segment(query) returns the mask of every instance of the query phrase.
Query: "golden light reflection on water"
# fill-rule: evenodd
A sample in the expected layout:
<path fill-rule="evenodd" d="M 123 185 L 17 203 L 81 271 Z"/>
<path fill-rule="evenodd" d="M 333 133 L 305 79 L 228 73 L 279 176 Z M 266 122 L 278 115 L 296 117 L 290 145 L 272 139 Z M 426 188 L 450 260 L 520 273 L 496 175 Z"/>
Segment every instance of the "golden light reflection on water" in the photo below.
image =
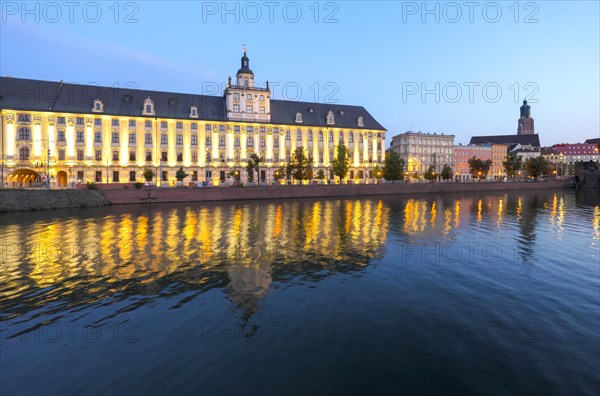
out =
<path fill-rule="evenodd" d="M 600 206 L 595 206 L 594 209 L 592 222 L 593 226 L 594 234 L 594 239 L 596 240 L 600 240 Z"/>

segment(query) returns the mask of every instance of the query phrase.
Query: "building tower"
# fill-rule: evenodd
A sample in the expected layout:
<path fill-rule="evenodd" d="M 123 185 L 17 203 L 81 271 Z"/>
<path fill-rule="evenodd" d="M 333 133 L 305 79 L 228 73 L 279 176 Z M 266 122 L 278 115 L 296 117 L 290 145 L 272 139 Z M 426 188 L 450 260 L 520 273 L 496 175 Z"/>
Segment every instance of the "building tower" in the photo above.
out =
<path fill-rule="evenodd" d="M 531 135 L 535 134 L 534 129 L 534 119 L 530 115 L 530 107 L 527 103 L 527 100 L 523 100 L 523 104 L 520 108 L 520 117 L 518 121 L 518 126 L 517 135 Z"/>
<path fill-rule="evenodd" d="M 236 75 L 236 83 L 232 86 L 230 77 L 224 93 L 226 99 L 227 115 L 227 120 L 238 121 L 261 122 L 270 122 L 271 117 L 270 108 L 270 93 L 268 81 L 265 88 L 256 87 L 254 83 L 254 73 L 250 68 L 245 46 L 244 46 L 241 61 L 241 66 Z"/>

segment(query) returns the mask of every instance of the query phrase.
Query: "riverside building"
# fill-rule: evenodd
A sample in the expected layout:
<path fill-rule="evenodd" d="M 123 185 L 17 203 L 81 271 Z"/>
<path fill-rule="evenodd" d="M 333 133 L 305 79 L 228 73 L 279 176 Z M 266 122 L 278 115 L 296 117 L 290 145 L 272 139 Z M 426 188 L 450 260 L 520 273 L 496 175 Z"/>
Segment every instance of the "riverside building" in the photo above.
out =
<path fill-rule="evenodd" d="M 279 100 L 272 99 L 268 81 L 263 87 L 257 85 L 245 50 L 234 82 L 229 79 L 222 96 L 214 96 L 104 87 L 5 77 L 0 78 L 0 119 L 2 150 L 1 163 L 2 185 L 40 183 L 50 180 L 52 186 L 63 187 L 76 182 L 117 183 L 141 182 L 143 169 L 151 166 L 157 173 L 157 185 L 174 184 L 176 171 L 181 167 L 191 176 L 186 181 L 212 181 L 215 185 L 232 179 L 244 182 L 250 181 L 246 166 L 251 154 L 256 153 L 262 160 L 258 177 L 260 182 L 270 183 L 279 176 L 278 171 L 288 160 L 296 148 L 303 147 L 307 155 L 313 158 L 315 176 L 321 170 L 332 179 L 331 164 L 338 146 L 342 141 L 348 147 L 350 155 L 349 177 L 366 183 L 372 179 L 375 166 L 383 167 L 385 130 L 364 107 Z"/>
<path fill-rule="evenodd" d="M 415 173 L 421 178 L 431 165 L 437 174 L 441 173 L 444 165 L 447 164 L 452 167 L 454 161 L 453 156 L 454 135 L 449 135 L 433 133 L 425 133 L 408 131 L 408 132 L 394 136 L 391 141 L 390 149 L 398 153 L 405 163 L 405 170 L 412 175 Z"/>

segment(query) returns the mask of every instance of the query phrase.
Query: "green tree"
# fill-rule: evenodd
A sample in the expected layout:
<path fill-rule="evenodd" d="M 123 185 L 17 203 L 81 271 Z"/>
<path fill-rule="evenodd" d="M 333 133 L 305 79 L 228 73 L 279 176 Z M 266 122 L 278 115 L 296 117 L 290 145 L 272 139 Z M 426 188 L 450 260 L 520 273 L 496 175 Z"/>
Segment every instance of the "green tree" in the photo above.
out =
<path fill-rule="evenodd" d="M 507 155 L 506 159 L 503 163 L 504 168 L 506 173 L 509 178 L 515 178 L 518 171 L 522 169 L 523 164 L 522 157 L 515 152 L 512 152 Z"/>
<path fill-rule="evenodd" d="M 373 170 L 373 176 L 377 179 L 381 179 L 383 177 L 383 173 L 379 166 L 377 165 L 376 165 Z"/>
<path fill-rule="evenodd" d="M 404 180 L 404 161 L 396 151 L 390 150 L 388 154 L 386 154 L 383 169 L 383 177 L 387 180 Z"/>
<path fill-rule="evenodd" d="M 434 180 L 436 177 L 435 171 L 432 165 L 430 165 L 426 172 L 425 171 L 424 178 L 427 180 Z"/>
<path fill-rule="evenodd" d="M 145 167 L 143 170 L 143 176 L 145 180 L 149 182 L 153 180 L 156 175 L 156 173 L 154 169 L 150 167 Z"/>
<path fill-rule="evenodd" d="M 188 176 L 189 176 L 183 169 L 183 167 L 180 167 L 178 171 L 177 171 L 175 176 L 176 176 L 177 181 L 182 181 Z"/>
<path fill-rule="evenodd" d="M 248 161 L 246 166 L 246 170 L 248 173 L 249 179 L 252 180 L 254 179 L 254 172 L 255 170 L 258 176 L 259 174 L 260 163 L 263 161 L 262 159 L 258 154 L 254 153 L 253 153 L 249 155 Z M 259 176 L 256 178 L 259 179 Z"/>
<path fill-rule="evenodd" d="M 346 176 L 349 170 L 349 151 L 343 142 L 339 142 L 341 143 L 337 147 L 337 151 L 335 156 L 332 162 L 332 167 L 334 175 L 339 177 L 341 183 Z"/>
<path fill-rule="evenodd" d="M 468 161 L 471 175 L 475 178 L 481 179 L 486 178 L 489 171 L 491 167 L 492 161 L 488 160 L 484 161 L 475 157 L 470 158 Z"/>
<path fill-rule="evenodd" d="M 453 178 L 453 172 L 451 167 L 447 164 L 446 163 L 443 167 L 441 174 L 442 178 L 445 180 L 449 180 Z"/>
<path fill-rule="evenodd" d="M 550 162 L 542 156 L 530 158 L 524 163 L 524 168 L 528 175 L 536 180 L 540 176 L 549 174 L 550 170 Z"/>
<path fill-rule="evenodd" d="M 313 161 L 312 157 L 306 155 L 304 147 L 299 147 L 294 150 L 288 162 L 286 168 L 286 175 L 295 179 L 300 181 L 305 180 L 312 178 L 312 169 Z"/>
<path fill-rule="evenodd" d="M 318 170 L 316 178 L 320 180 L 323 180 L 325 178 L 325 174 L 323 170 L 324 169 L 319 169 L 319 172 Z"/>

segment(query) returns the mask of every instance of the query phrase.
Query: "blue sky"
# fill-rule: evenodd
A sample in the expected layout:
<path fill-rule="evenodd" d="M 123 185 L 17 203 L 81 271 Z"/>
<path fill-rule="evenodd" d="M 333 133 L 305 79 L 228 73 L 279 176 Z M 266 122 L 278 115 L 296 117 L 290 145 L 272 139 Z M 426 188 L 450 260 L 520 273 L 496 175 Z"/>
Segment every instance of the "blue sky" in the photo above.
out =
<path fill-rule="evenodd" d="M 388 137 L 408 130 L 454 134 L 457 142 L 466 143 L 472 135 L 515 134 L 521 101 L 528 96 L 543 146 L 564 142 L 578 142 L 599 136 L 600 80 L 599 5 L 597 1 L 476 2 L 365 2 L 265 1 L 249 2 L 177 1 L 93 2 L 56 3 L 2 1 L 0 28 L 0 75 L 116 86 L 132 85 L 147 89 L 210 94 L 238 70 L 242 44 L 246 44 L 257 83 L 271 82 L 275 98 L 363 105 L 389 130 Z"/>

